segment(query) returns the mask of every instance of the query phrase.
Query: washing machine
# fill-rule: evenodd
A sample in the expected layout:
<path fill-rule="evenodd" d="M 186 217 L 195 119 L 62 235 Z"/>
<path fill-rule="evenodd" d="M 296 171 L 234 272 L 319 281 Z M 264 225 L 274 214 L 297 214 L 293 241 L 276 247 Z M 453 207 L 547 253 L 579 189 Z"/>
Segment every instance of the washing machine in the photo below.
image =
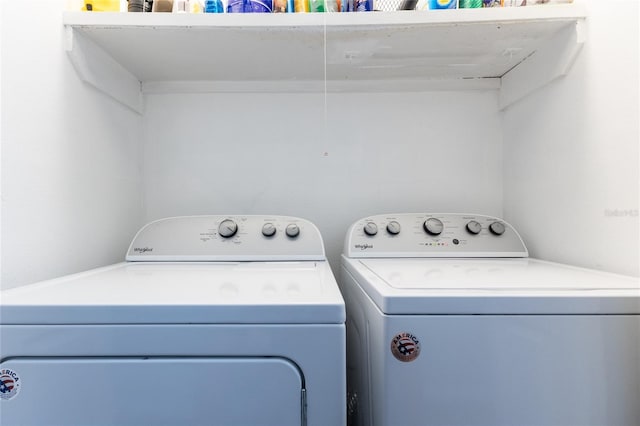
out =
<path fill-rule="evenodd" d="M 2 292 L 1 307 L 0 423 L 4 426 L 31 425 L 123 425 L 312 426 L 342 425 L 346 422 L 345 333 L 345 305 L 326 258 L 321 235 L 313 223 L 299 218 L 279 216 L 197 216 L 170 218 L 152 222 L 139 231 L 128 250 L 126 262 Z"/>
<path fill-rule="evenodd" d="M 528 258 L 528 251 L 515 229 L 500 218 L 471 214 L 390 214 L 365 217 L 351 226 L 345 240 L 340 283 L 347 306 L 347 326 L 348 424 L 366 426 L 482 425 L 487 426 L 625 426 L 640 425 L 640 287 L 637 279 Z"/>

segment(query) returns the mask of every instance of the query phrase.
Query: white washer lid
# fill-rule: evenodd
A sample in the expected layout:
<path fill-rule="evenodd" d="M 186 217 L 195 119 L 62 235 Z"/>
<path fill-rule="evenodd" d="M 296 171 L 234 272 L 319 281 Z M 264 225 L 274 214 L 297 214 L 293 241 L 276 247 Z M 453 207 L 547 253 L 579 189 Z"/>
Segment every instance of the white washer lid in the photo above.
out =
<path fill-rule="evenodd" d="M 266 324 L 279 323 L 293 324 L 302 323 L 343 323 L 345 319 L 344 303 L 327 261 L 301 261 L 297 262 L 173 263 L 123 263 L 1 292 L 1 324 L 170 324 L 203 323 L 209 324 L 250 323 Z"/>
<path fill-rule="evenodd" d="M 389 314 L 545 314 L 640 313 L 640 284 L 637 278 L 612 274 L 533 259 L 353 259 L 343 258 L 343 263 L 382 312 Z"/>

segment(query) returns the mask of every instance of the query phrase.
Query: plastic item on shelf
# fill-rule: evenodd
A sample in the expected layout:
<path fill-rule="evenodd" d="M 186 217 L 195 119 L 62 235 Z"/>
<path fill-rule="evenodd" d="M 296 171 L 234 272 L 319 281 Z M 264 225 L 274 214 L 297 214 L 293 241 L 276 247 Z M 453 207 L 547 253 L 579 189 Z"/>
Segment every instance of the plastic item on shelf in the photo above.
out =
<path fill-rule="evenodd" d="M 243 0 L 229 0 L 227 7 L 227 13 L 244 13 L 244 5 L 245 1 Z M 206 2 L 205 4 L 205 13 L 206 11 Z"/>
<path fill-rule="evenodd" d="M 202 0 L 190 0 L 190 8 L 189 12 L 192 13 L 202 13 L 204 10 L 204 8 Z M 224 11 L 224 6 L 222 6 L 222 10 Z"/>
<path fill-rule="evenodd" d="M 173 8 L 173 0 L 154 0 L 152 8 L 152 12 L 172 12 Z"/>
<path fill-rule="evenodd" d="M 227 7 L 227 13 L 271 13 L 273 8 L 273 0 L 230 0 Z"/>
<path fill-rule="evenodd" d="M 354 3 L 355 7 L 355 11 L 358 12 L 372 11 L 374 10 L 373 1 L 374 0 L 355 0 Z"/>
<path fill-rule="evenodd" d="M 527 0 L 504 0 L 503 3 L 503 7 L 515 7 L 526 6 L 527 4 Z"/>
<path fill-rule="evenodd" d="M 339 0 L 309 0 L 309 7 L 311 10 L 311 12 L 340 12 L 341 5 Z"/>
<path fill-rule="evenodd" d="M 459 0 L 458 8 L 481 8 L 483 3 L 482 0 Z"/>
<path fill-rule="evenodd" d="M 456 0 L 429 0 L 429 9 L 452 9 L 456 8 L 457 4 Z"/>
<path fill-rule="evenodd" d="M 309 0 L 310 12 L 325 12 L 325 9 L 324 0 Z"/>
<path fill-rule="evenodd" d="M 342 4 L 342 8 L 341 8 L 343 12 L 360 12 L 373 11 L 374 7 L 373 0 L 343 0 Z"/>
<path fill-rule="evenodd" d="M 173 5 L 172 12 L 175 13 L 189 13 L 190 11 L 190 0 L 174 0 Z"/>
<path fill-rule="evenodd" d="M 245 13 L 271 13 L 273 8 L 273 0 L 246 0 L 245 3 Z"/>
<path fill-rule="evenodd" d="M 418 1 L 416 0 L 402 0 L 398 6 L 397 5 L 397 10 L 415 10 Z M 394 9 L 385 8 L 383 4 L 380 4 L 383 2 L 378 1 L 376 4 L 376 10 L 380 10 L 385 11 L 392 10 Z"/>
<path fill-rule="evenodd" d="M 287 0 L 273 0 L 273 7 L 272 12 L 275 13 L 287 13 L 291 11 Z"/>
<path fill-rule="evenodd" d="M 310 11 L 310 7 L 309 0 L 294 0 L 294 11 L 297 13 L 306 13 Z"/>
<path fill-rule="evenodd" d="M 205 0 L 204 5 L 204 10 L 203 8 L 204 13 L 224 13 L 224 6 L 221 0 Z"/>
<path fill-rule="evenodd" d="M 483 7 L 502 7 L 503 5 L 503 0 L 483 0 Z"/>
<path fill-rule="evenodd" d="M 296 10 L 295 3 L 294 5 L 294 0 L 273 0 L 273 13 L 294 13 Z"/>
<path fill-rule="evenodd" d="M 84 5 L 82 9 L 84 11 L 104 12 L 113 11 L 117 12 L 120 11 L 120 0 L 84 0 Z"/>
<path fill-rule="evenodd" d="M 340 12 L 341 10 L 341 0 L 325 0 L 325 8 L 326 12 Z"/>
<path fill-rule="evenodd" d="M 127 0 L 128 3 L 127 8 L 128 12 L 144 12 L 144 0 Z"/>

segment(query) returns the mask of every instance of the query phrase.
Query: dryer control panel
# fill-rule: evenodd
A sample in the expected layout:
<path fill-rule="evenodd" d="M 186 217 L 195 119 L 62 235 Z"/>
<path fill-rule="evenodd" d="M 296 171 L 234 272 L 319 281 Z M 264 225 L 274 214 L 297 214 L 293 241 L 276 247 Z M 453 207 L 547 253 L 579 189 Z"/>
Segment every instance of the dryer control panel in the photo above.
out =
<path fill-rule="evenodd" d="M 212 215 L 210 216 L 190 216 L 166 218 L 152 222 L 143 227 L 133 239 L 126 256 L 126 261 L 274 261 L 297 260 L 326 260 L 322 238 L 317 227 L 309 221 L 301 218 L 284 216 L 230 215 Z"/>
<path fill-rule="evenodd" d="M 404 257 L 528 257 L 528 252 L 520 236 L 513 227 L 501 219 L 485 215 L 440 213 L 412 213 L 369 216 L 360 220 L 350 227 L 346 238 L 344 252 L 347 257 L 358 258 L 389 257 L 397 258 Z"/>

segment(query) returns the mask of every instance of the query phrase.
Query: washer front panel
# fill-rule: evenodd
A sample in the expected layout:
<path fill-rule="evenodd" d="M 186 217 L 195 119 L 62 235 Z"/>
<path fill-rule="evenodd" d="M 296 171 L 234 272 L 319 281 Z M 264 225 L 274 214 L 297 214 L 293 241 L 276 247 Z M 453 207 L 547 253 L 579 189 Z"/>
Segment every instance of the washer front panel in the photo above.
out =
<path fill-rule="evenodd" d="M 527 257 L 528 253 L 523 241 L 513 227 L 499 218 L 481 215 L 467 214 L 431 214 L 418 213 L 414 214 L 393 214 L 370 216 L 362 219 L 353 224 L 348 231 L 345 243 L 344 253 L 351 258 L 397 257 Z"/>
<path fill-rule="evenodd" d="M 375 426 L 397 425 L 396 420 L 401 417 L 403 426 L 514 426 L 546 426 L 569 425 L 592 426 L 640 424 L 640 315 L 460 315 L 408 316 L 392 315 L 384 318 L 380 327 L 372 327 L 369 334 L 372 343 L 366 348 L 370 362 L 373 421 L 368 425 Z M 413 362 L 401 362 L 391 355 L 389 344 L 397 333 L 410 333 L 420 344 L 420 354 Z"/>

